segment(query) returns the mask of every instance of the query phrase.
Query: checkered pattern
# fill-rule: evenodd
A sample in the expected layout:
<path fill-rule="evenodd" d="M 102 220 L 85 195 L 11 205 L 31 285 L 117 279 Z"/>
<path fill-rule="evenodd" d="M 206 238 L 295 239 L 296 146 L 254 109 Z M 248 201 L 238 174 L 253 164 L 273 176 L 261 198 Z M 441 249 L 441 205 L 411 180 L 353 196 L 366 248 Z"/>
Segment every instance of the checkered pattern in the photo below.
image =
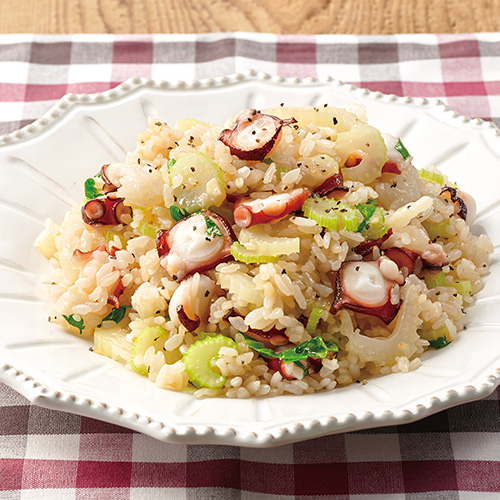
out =
<path fill-rule="evenodd" d="M 329 499 L 496 499 L 500 498 L 500 390 L 487 398 L 445 411 L 413 424 L 331 436 L 267 450 L 256 450 L 233 447 L 165 444 L 129 430 L 82 417 L 36 407 L 0 383 L 0 500 L 31 499 L 174 499 L 215 499 L 298 500 Z M 329 76 L 386 93 L 441 98 L 462 114 L 494 120 L 500 126 L 500 34 L 365 36 L 293 36 L 230 34 L 209 35 L 83 36 L 0 36 L 0 133 L 7 133 L 34 120 L 67 92 L 88 93 L 109 89 L 133 75 L 162 79 L 184 80 L 211 77 L 252 69 L 288 76 Z"/>

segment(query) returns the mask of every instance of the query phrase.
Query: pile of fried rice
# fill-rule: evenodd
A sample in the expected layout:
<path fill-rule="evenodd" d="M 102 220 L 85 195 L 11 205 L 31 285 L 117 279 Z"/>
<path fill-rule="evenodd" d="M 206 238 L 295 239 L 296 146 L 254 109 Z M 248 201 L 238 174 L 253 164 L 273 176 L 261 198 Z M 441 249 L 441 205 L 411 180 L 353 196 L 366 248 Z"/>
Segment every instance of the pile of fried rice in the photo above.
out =
<path fill-rule="evenodd" d="M 366 383 L 373 376 L 415 370 L 421 365 L 420 355 L 428 349 L 445 349 L 465 326 L 465 310 L 482 287 L 492 247 L 489 237 L 470 232 L 474 217 L 474 199 L 432 166 L 417 170 L 402 138 L 391 137 L 368 125 L 364 108 L 354 104 L 345 109 L 328 106 L 299 108 L 282 106 L 267 110 L 245 110 L 221 125 L 185 118 L 172 126 L 157 119 L 149 119 L 147 130 L 138 134 L 137 148 L 120 163 L 96 166 L 96 176 L 82 181 L 82 201 L 69 211 L 60 225 L 49 220 L 35 245 L 50 262 L 50 271 L 42 278 L 51 310 L 49 320 L 78 335 L 94 338 L 94 353 L 114 359 L 163 389 L 193 392 L 196 397 L 215 396 L 243 398 L 327 391 L 354 383 Z"/>

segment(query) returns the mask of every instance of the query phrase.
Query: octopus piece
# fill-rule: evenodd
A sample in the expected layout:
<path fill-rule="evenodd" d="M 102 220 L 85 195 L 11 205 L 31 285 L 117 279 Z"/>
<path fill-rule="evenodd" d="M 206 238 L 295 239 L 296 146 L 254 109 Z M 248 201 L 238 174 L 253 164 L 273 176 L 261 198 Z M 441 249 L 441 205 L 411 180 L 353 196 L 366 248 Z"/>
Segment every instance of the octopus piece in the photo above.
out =
<path fill-rule="evenodd" d="M 459 193 L 457 189 L 448 186 L 444 186 L 439 195 L 447 203 L 453 203 L 454 207 L 454 215 L 458 216 L 465 220 L 467 219 L 467 206 L 463 199 L 459 195 Z"/>
<path fill-rule="evenodd" d="M 419 254 L 413 251 L 409 250 L 405 248 L 395 247 L 390 247 L 385 252 L 385 256 L 395 262 L 400 270 L 407 268 L 407 275 L 414 273 L 417 261 L 420 256 Z"/>
<path fill-rule="evenodd" d="M 366 240 L 354 247 L 353 252 L 364 257 L 365 257 L 371 253 L 375 247 L 380 248 L 383 243 L 391 236 L 393 232 L 391 228 L 383 235 L 379 238 Z"/>
<path fill-rule="evenodd" d="M 121 304 L 120 303 L 120 298 L 123 294 L 125 291 L 125 287 L 123 284 L 121 277 L 120 277 L 115 288 L 115 289 L 111 295 L 109 295 L 107 303 L 110 304 L 115 308 L 119 308 Z"/>
<path fill-rule="evenodd" d="M 448 257 L 445 251 L 441 245 L 437 243 L 430 243 L 422 252 L 421 256 L 423 267 L 428 269 L 439 270 L 448 265 L 449 261 Z"/>
<path fill-rule="evenodd" d="M 401 170 L 397 163 L 392 161 L 387 161 L 383 166 L 381 172 L 384 173 L 401 174 Z"/>
<path fill-rule="evenodd" d="M 192 215 L 178 222 L 170 230 L 160 230 L 156 237 L 156 243 L 161 265 L 175 281 L 180 281 L 186 276 L 198 272 L 202 272 L 214 268 L 217 264 L 232 259 L 230 248 L 236 237 L 228 221 L 214 212 L 206 210 Z"/>
<path fill-rule="evenodd" d="M 102 189 L 104 193 L 106 193 L 113 192 L 117 190 L 119 186 L 114 184 L 110 179 L 109 176 L 109 169 L 110 165 L 108 164 L 104 164 L 101 168 L 100 173 L 102 181 L 103 179 L 104 184 Z"/>
<path fill-rule="evenodd" d="M 327 196 L 329 198 L 339 199 L 343 197 L 349 190 L 344 184 L 343 174 L 340 172 L 329 177 L 320 185 L 313 189 L 313 193 L 323 197 Z"/>
<path fill-rule="evenodd" d="M 224 129 L 220 135 L 219 140 L 229 147 L 231 154 L 243 160 L 260 162 L 265 159 L 270 153 L 279 140 L 282 132 L 282 126 L 296 123 L 295 118 L 285 119 L 284 120 L 272 115 L 264 114 L 254 109 L 244 109 L 237 117 L 232 129 Z"/>
<path fill-rule="evenodd" d="M 215 282 L 207 276 L 196 273 L 182 281 L 179 286 L 174 292 L 169 303 L 169 316 L 175 326 L 183 325 L 189 333 L 198 329 L 205 324 L 208 319 L 211 301 L 217 289 Z"/>
<path fill-rule="evenodd" d="M 132 214 L 132 208 L 123 204 L 123 198 L 118 197 L 113 191 L 104 196 L 89 200 L 82 208 L 81 212 L 83 221 L 90 225 L 110 225 L 125 224 L 131 221 Z"/>
<path fill-rule="evenodd" d="M 283 378 L 287 380 L 302 380 L 305 375 L 304 370 L 298 366 L 293 362 L 285 362 L 277 358 L 270 358 L 267 362 L 268 365 L 272 370 L 279 371 Z M 298 361 L 303 367 L 308 372 L 310 365 L 309 359 L 305 360 Z"/>
<path fill-rule="evenodd" d="M 95 252 L 107 252 L 110 256 L 114 257 L 119 248 L 113 246 L 108 250 L 105 244 L 101 244 L 95 248 L 95 249 L 85 252 L 80 251 L 82 250 L 76 249 L 74 251 L 71 259 L 72 263 L 82 267 L 88 263 L 93 257 Z"/>
<path fill-rule="evenodd" d="M 362 261 L 344 262 L 339 270 L 333 275 L 334 295 L 334 300 L 330 310 L 333 315 L 342 309 L 348 309 L 353 311 L 378 317 L 385 323 L 389 324 L 397 314 L 400 304 L 399 296 L 395 293 L 396 287 L 405 278 L 394 273 L 394 269 L 388 266 L 388 262 L 380 259 L 372 262 Z M 386 276 L 397 277 L 397 281 Z"/>
<path fill-rule="evenodd" d="M 248 336 L 254 339 L 263 343 L 267 347 L 278 347 L 283 346 L 289 343 L 289 339 L 282 330 L 278 330 L 278 329 L 274 327 L 267 331 L 255 330 L 248 329 L 245 333 Z"/>
<path fill-rule="evenodd" d="M 265 223 L 282 219 L 292 212 L 300 209 L 310 194 L 309 188 L 298 188 L 286 193 L 280 193 L 272 195 L 266 198 L 259 198 L 255 199 L 249 198 L 240 198 L 235 204 L 233 215 L 235 223 L 240 227 L 245 228 L 258 224 Z"/>

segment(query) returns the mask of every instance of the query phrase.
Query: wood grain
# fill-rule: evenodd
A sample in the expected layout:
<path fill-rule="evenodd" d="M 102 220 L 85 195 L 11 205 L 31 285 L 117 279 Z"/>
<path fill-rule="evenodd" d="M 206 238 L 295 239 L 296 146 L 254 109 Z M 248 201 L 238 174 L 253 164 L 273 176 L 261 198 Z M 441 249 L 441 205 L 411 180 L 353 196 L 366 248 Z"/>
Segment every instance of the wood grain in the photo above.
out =
<path fill-rule="evenodd" d="M 2 14 L 0 18 L 0 33 L 43 33 L 47 34 L 70 33 L 195 33 L 235 31 L 307 34 L 330 33 L 361 34 L 418 33 L 454 33 L 500 31 L 500 0 L 20 0 L 12 1 L 2 0 Z"/>

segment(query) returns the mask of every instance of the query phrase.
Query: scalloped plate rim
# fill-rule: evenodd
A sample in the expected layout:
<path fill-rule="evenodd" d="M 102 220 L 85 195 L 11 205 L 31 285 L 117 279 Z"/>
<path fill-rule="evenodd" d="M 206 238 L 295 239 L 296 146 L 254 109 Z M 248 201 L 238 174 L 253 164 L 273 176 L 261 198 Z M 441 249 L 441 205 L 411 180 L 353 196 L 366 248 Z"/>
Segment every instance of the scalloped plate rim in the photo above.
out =
<path fill-rule="evenodd" d="M 82 398 L 68 392 L 44 386 L 32 376 L 7 362 L 0 364 L 0 379 L 35 404 L 49 408 L 62 410 L 99 419 L 142 432 L 158 439 L 170 442 L 187 443 L 227 444 L 252 447 L 266 447 L 289 443 L 334 433 L 411 422 L 459 404 L 475 400 L 491 394 L 500 383 L 500 365 L 494 368 L 475 385 L 465 384 L 448 391 L 444 397 L 429 396 L 428 401 L 416 403 L 398 412 L 387 410 L 376 413 L 368 411 L 349 413 L 340 421 L 333 415 L 323 424 L 316 419 L 300 420 L 286 426 L 282 426 L 274 433 L 230 427 L 195 424 L 187 426 L 173 426 L 137 413 L 126 412 L 121 408 L 87 398 Z M 348 93 L 352 92 L 364 97 L 418 107 L 431 105 L 442 112 L 443 118 L 448 115 L 460 121 L 462 126 L 479 127 L 482 132 L 490 131 L 499 139 L 500 131 L 492 122 L 466 117 L 455 112 L 442 102 L 436 99 L 401 97 L 368 90 L 330 78 L 284 78 L 250 70 L 246 72 L 211 79 L 174 82 L 133 77 L 112 89 L 94 94 L 66 94 L 36 121 L 6 135 L 0 136 L 0 150 L 11 145 L 35 139 L 41 136 L 65 117 L 74 106 L 118 101 L 145 87 L 163 90 L 199 90 L 236 84 L 240 82 L 256 80 L 279 85 L 332 85 Z"/>

